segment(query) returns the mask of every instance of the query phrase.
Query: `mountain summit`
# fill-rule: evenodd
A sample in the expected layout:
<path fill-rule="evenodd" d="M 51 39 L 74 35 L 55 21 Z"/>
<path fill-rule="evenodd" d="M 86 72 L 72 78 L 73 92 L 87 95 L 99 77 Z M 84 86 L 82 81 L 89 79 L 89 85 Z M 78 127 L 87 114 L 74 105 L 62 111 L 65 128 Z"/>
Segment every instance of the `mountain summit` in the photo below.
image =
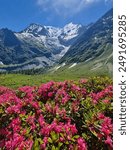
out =
<path fill-rule="evenodd" d="M 28 27 L 24 30 L 20 32 L 23 33 L 28 33 L 36 35 L 47 35 L 48 32 L 47 31 L 44 27 L 44 26 L 33 23 L 28 26 L 30 27 Z"/>

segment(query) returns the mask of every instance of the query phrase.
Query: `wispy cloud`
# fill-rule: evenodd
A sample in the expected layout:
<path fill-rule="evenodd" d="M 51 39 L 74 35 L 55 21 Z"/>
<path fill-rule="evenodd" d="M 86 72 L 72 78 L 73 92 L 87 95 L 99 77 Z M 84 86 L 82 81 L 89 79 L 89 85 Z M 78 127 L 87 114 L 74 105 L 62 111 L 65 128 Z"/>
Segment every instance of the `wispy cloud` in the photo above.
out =
<path fill-rule="evenodd" d="M 50 10 L 59 15 L 65 16 L 69 15 L 73 15 L 76 14 L 85 8 L 88 7 L 93 4 L 101 1 L 107 2 L 105 1 L 112 1 L 110 0 L 37 0 L 37 4 L 45 11 L 49 11 Z"/>

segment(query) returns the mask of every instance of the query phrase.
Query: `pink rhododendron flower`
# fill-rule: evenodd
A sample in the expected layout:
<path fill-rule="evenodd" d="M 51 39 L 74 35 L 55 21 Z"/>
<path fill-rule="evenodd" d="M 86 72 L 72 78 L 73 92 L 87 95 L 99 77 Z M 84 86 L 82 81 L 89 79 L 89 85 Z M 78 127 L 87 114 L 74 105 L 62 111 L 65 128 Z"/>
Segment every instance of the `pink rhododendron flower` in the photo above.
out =
<path fill-rule="evenodd" d="M 63 97 L 61 102 L 64 104 L 68 102 L 70 98 L 68 95 L 65 95 L 65 97 Z"/>
<path fill-rule="evenodd" d="M 80 82 L 82 84 L 86 84 L 88 80 L 86 79 L 80 79 L 79 83 Z"/>
<path fill-rule="evenodd" d="M 78 150 L 87 150 L 87 146 L 83 138 L 78 138 L 77 142 L 78 144 Z"/>
<path fill-rule="evenodd" d="M 106 103 L 106 104 L 110 103 L 110 101 L 106 99 L 102 101 L 104 102 L 102 103 Z"/>
<path fill-rule="evenodd" d="M 103 113 L 99 113 L 98 116 L 99 119 L 104 119 L 105 117 Z"/>
<path fill-rule="evenodd" d="M 108 135 L 107 138 L 105 141 L 106 145 L 107 144 L 112 148 L 113 147 L 112 142 L 112 140 Z"/>

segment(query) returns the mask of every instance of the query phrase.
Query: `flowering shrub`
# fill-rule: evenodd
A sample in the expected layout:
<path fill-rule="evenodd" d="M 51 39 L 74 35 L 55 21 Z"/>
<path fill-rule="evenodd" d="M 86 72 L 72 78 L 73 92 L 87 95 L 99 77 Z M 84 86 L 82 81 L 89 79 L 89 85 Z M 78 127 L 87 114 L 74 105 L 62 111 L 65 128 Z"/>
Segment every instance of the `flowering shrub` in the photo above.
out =
<path fill-rule="evenodd" d="M 76 150 L 112 150 L 112 85 L 111 80 L 102 78 L 95 78 L 87 80 L 83 79 L 76 83 L 72 81 L 56 82 L 50 81 L 49 83 L 43 84 L 39 87 L 31 87 L 29 86 L 21 87 L 16 90 L 12 90 L 5 87 L 0 87 L 0 149 L 11 150 L 9 149 L 16 150 Z"/>

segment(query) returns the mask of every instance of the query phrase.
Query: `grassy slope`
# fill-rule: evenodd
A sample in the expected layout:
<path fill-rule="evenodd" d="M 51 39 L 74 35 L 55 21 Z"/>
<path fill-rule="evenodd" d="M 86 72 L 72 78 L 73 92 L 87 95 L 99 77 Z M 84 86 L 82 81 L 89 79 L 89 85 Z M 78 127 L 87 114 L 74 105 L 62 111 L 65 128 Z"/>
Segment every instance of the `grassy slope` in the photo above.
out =
<path fill-rule="evenodd" d="M 0 75 L 0 86 L 7 86 L 12 88 L 16 88 L 21 86 L 30 85 L 30 86 L 35 85 L 39 85 L 42 83 L 48 82 L 48 81 L 52 80 L 56 81 L 73 80 L 78 80 L 82 78 L 86 78 L 96 76 L 107 76 L 111 78 L 112 78 L 112 49 L 110 48 L 111 49 L 106 49 L 103 54 L 102 54 L 95 59 L 88 62 L 81 63 L 70 69 L 69 68 L 72 64 L 71 65 L 62 67 L 56 71 L 53 70 L 53 69 L 48 72 L 48 74 L 32 75 L 13 74 Z"/>
<path fill-rule="evenodd" d="M 72 75 L 72 77 L 66 76 L 60 76 L 60 77 L 56 75 L 43 75 L 45 74 L 39 75 L 30 75 L 14 74 L 4 74 L 6 75 L 2 74 L 4 75 L 0 75 L 0 86 L 5 86 L 13 88 L 16 88 L 21 86 L 30 85 L 30 86 L 35 85 L 40 85 L 42 83 L 49 82 L 50 80 L 59 81 L 64 81 L 66 78 L 66 80 L 70 80 L 74 79 Z M 75 80 L 79 78 L 75 77 Z"/>
<path fill-rule="evenodd" d="M 75 81 L 80 79 L 82 78 L 86 78 L 91 77 L 89 76 L 91 75 L 86 75 L 82 73 L 81 74 L 77 73 L 76 75 L 72 75 L 69 73 L 68 75 L 67 73 L 62 76 L 62 75 L 57 73 L 53 75 L 28 75 L 16 74 L 12 74 L 0 75 L 0 86 L 6 86 L 12 88 L 17 88 L 21 86 L 30 85 L 28 86 L 40 85 L 41 83 L 45 83 L 50 81 L 51 80 L 58 81 L 71 80 L 75 80 Z M 90 76 L 96 76 L 94 73 L 93 75 Z M 96 75 L 98 76 L 99 74 Z M 103 76 L 105 76 L 104 74 Z"/>
<path fill-rule="evenodd" d="M 54 73 L 52 68 L 52 72 L 51 74 L 53 75 L 55 73 L 55 76 L 60 76 L 58 77 L 62 76 L 69 77 L 74 77 L 75 80 L 75 76 L 77 78 L 84 78 L 94 76 L 107 76 L 112 77 L 113 68 L 112 64 L 113 62 L 112 47 L 108 48 L 106 48 L 103 53 L 94 59 L 87 62 L 81 63 L 72 68 L 69 69 L 69 67 L 73 64 L 71 64 L 67 66 L 62 67 L 56 71 L 55 71 Z"/>
<path fill-rule="evenodd" d="M 35 75 L 31 75 L 13 74 L 6 74 L 0 75 L 0 86 L 5 86 L 13 88 L 16 88 L 22 86 L 29 85 L 31 86 L 36 85 L 40 85 L 42 83 L 49 82 L 51 80 L 57 81 L 72 80 L 78 80 L 82 78 L 86 78 L 94 76 L 107 76 L 112 77 L 112 76 L 105 67 L 102 67 L 94 70 L 90 70 L 91 65 L 86 66 L 85 64 L 81 64 L 83 65 L 79 65 L 76 67 L 71 69 L 67 69 L 63 68 L 64 69 L 58 69 L 60 70 L 54 73 L 46 74 Z"/>

